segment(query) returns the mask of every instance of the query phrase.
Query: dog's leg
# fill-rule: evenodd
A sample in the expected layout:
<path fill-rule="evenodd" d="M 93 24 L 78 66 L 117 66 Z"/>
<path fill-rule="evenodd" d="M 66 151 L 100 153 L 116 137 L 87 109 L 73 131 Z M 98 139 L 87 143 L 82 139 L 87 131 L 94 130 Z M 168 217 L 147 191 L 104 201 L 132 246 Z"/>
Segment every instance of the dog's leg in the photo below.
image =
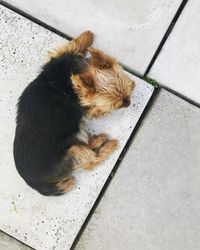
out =
<path fill-rule="evenodd" d="M 70 157 L 73 161 L 73 169 L 74 171 L 85 168 L 85 169 L 89 169 L 93 167 L 96 157 L 96 153 L 92 150 L 86 145 L 73 145 L 67 152 L 67 157 Z"/>
<path fill-rule="evenodd" d="M 56 187 L 58 190 L 59 195 L 60 193 L 64 193 L 70 190 L 74 187 L 75 183 L 74 178 L 72 176 L 62 179 L 61 180 L 57 182 Z"/>
<path fill-rule="evenodd" d="M 99 164 L 100 163 L 105 160 L 108 156 L 109 155 L 116 149 L 118 144 L 118 140 L 114 139 L 110 140 L 109 140 L 103 144 L 100 148 L 98 153 L 97 154 L 95 161 L 95 165 Z"/>
<path fill-rule="evenodd" d="M 88 145 L 90 149 L 95 150 L 99 149 L 106 141 L 107 140 L 107 136 L 104 134 L 99 134 L 101 135 L 93 136 L 89 139 Z"/>
<path fill-rule="evenodd" d="M 107 158 L 116 148 L 118 143 L 117 140 L 108 140 L 106 143 L 105 140 L 106 140 L 105 135 L 100 135 L 100 137 L 97 136 L 95 140 L 94 138 L 88 145 L 76 145 L 71 147 L 68 151 L 68 157 L 72 158 L 74 163 L 74 170 L 78 170 L 82 168 L 88 169 L 92 169 L 95 166 L 99 164 Z M 94 151 L 98 148 L 99 148 L 98 152 Z M 90 149 L 93 148 L 94 150 Z"/>
<path fill-rule="evenodd" d="M 68 43 L 53 50 L 48 52 L 47 61 L 49 61 L 52 59 L 50 58 L 55 58 L 60 56 L 65 53 L 69 53 L 72 52 L 76 53 L 80 53 L 82 54 L 86 52 L 87 48 L 91 46 L 93 41 L 93 34 L 91 31 L 87 31 L 82 33 L 78 36 L 78 37 L 68 42 Z"/>

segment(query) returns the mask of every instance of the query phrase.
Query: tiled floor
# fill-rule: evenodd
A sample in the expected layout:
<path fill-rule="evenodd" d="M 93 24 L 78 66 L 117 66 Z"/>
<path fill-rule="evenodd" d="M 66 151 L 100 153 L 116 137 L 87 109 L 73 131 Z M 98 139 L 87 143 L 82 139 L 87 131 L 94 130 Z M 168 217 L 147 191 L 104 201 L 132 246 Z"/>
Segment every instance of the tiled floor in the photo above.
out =
<path fill-rule="evenodd" d="M 194 106 L 166 91 L 162 90 L 159 94 L 140 127 L 138 132 L 134 138 L 132 144 L 107 190 L 95 211 L 77 245 L 76 250 L 111 250 L 134 250 L 195 250 L 200 249 L 200 194 L 199 190 L 200 182 L 200 129 L 200 109 Z"/>
<path fill-rule="evenodd" d="M 0 47 L 1 54 L 0 69 L 1 67 L 0 82 L 1 86 L 0 93 L 1 98 L 0 113 L 0 128 L 3 132 L 0 136 L 0 145 L 1 157 L 0 166 L 1 170 L 0 181 L 0 229 L 4 231 L 25 243 L 37 249 L 69 249 L 81 227 L 111 171 L 145 107 L 153 91 L 153 87 L 141 80 L 133 76 L 130 76 L 137 81 L 136 88 L 132 97 L 132 105 L 128 108 L 114 113 L 110 116 L 99 121 L 93 121 L 89 123 L 89 128 L 91 132 L 96 133 L 108 131 L 110 136 L 119 139 L 120 143 L 118 150 L 103 164 L 91 172 L 79 172 L 76 176 L 77 184 L 74 190 L 63 196 L 54 198 L 44 197 L 29 188 L 19 176 L 15 168 L 12 155 L 12 146 L 15 128 L 15 105 L 20 94 L 25 87 L 37 74 L 45 59 L 45 55 L 48 50 L 64 41 L 64 39 L 34 23 L 5 8 L 0 5 L 0 30 L 5 32 L 2 33 Z"/>
<path fill-rule="evenodd" d="M 161 88 L 153 97 L 150 107 L 134 137 L 131 145 L 98 205 L 91 217 L 76 246 L 76 250 L 147 250 L 200 250 L 200 194 L 199 190 L 200 174 L 200 109 L 177 96 Z M 88 122 L 89 132 L 96 133 L 108 131 L 110 136 L 120 140 L 119 148 L 106 162 L 91 172 L 79 172 L 75 176 L 77 182 L 74 190 L 61 197 L 43 197 L 28 187 L 18 175 L 13 162 L 12 148 L 15 126 L 16 101 L 23 89 L 38 73 L 48 50 L 67 40 L 0 5 L 0 131 L 0 166 L 1 170 L 0 181 L 0 229 L 32 247 L 38 250 L 68 250 L 82 226 L 128 139 L 138 121 L 154 90 L 152 86 L 132 75 L 137 84 L 132 97 L 132 104 L 129 108 L 116 112 L 102 120 Z M 60 0 L 56 2 L 52 0 L 34 0 L 30 1 L 20 0 L 4 0 L 10 4 L 70 36 L 75 36 L 85 30 L 91 29 L 96 35 L 94 45 L 115 56 L 131 69 L 143 74 L 147 68 L 166 30 L 174 16 L 182 0 L 103 1 L 91 0 L 80 1 L 76 0 Z M 196 0 L 187 3 L 176 24 L 154 64 L 149 75 L 165 86 L 187 97 L 196 103 L 200 103 L 200 87 L 198 75 L 200 69 L 199 16 L 200 3 Z M 0 231 L 0 250 L 24 250 L 29 248 Z"/>
<path fill-rule="evenodd" d="M 5 2 L 12 4 L 20 9 L 41 20 L 59 30 L 64 32 L 70 36 L 74 36 L 83 31 L 90 29 L 96 33 L 95 46 L 99 47 L 118 58 L 121 62 L 142 74 L 144 73 L 170 23 L 182 1 L 183 0 L 139 0 L 130 0 L 126 1 L 122 0 L 113 1 L 101 0 L 58 0 L 55 5 L 55 0 L 33 0 L 29 1 L 25 0 L 6 0 Z"/>
<path fill-rule="evenodd" d="M 200 1 L 196 0 L 188 1 L 188 2 L 175 27 L 173 31 L 167 41 L 162 51 L 156 61 L 149 75 L 160 83 L 178 92 L 196 102 L 200 104 L 200 80 L 199 76 L 200 68 L 200 25 L 199 27 L 200 19 L 199 13 L 200 9 Z"/>

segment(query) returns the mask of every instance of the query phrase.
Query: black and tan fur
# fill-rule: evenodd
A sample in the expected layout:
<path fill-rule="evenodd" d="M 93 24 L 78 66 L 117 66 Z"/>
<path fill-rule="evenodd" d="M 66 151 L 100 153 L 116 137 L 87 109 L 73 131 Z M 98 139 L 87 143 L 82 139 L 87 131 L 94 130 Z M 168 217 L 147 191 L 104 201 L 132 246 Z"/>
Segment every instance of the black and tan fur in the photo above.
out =
<path fill-rule="evenodd" d="M 92 43 L 93 37 L 92 32 L 88 31 L 83 33 L 78 37 L 67 44 L 49 52 L 47 61 L 38 77 L 26 87 L 19 99 L 16 123 L 17 123 L 14 144 L 14 157 L 16 166 L 19 173 L 29 186 L 35 189 L 43 195 L 59 195 L 64 193 L 71 189 L 74 184 L 73 171 L 81 169 L 91 169 L 103 161 L 117 146 L 117 140 L 109 140 L 105 134 L 94 136 L 89 136 L 84 129 L 82 121 L 85 116 L 92 118 L 98 118 L 109 113 L 115 109 L 126 107 L 130 104 L 130 95 L 133 88 L 134 84 L 123 71 L 115 59 L 96 49 L 90 47 Z M 91 54 L 88 60 L 83 55 L 87 50 Z"/>

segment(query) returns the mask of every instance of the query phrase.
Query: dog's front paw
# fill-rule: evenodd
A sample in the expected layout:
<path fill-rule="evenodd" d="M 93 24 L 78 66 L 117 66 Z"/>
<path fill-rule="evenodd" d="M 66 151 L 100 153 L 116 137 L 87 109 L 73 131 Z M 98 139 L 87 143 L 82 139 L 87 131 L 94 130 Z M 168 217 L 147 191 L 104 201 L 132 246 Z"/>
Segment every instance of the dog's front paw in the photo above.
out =
<path fill-rule="evenodd" d="M 101 154 L 105 155 L 109 155 L 110 154 L 117 148 L 118 144 L 118 140 L 117 139 L 113 139 L 111 140 L 110 140 L 103 144 L 104 145 L 100 148 L 99 152 L 100 156 Z"/>
<path fill-rule="evenodd" d="M 93 150 L 98 149 L 105 143 L 107 139 L 107 135 L 105 134 L 101 134 L 93 136 L 92 136 L 89 141 L 89 147 Z"/>

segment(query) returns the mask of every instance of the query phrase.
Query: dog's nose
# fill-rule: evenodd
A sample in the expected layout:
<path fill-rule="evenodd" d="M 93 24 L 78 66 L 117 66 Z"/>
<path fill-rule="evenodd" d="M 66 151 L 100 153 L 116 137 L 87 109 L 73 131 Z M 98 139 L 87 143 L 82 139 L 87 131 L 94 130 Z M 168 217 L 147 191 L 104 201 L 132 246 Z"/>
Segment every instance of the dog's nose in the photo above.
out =
<path fill-rule="evenodd" d="M 131 102 L 130 103 L 130 98 L 129 97 L 125 97 L 123 100 L 124 107 L 128 107 L 129 106 Z"/>

